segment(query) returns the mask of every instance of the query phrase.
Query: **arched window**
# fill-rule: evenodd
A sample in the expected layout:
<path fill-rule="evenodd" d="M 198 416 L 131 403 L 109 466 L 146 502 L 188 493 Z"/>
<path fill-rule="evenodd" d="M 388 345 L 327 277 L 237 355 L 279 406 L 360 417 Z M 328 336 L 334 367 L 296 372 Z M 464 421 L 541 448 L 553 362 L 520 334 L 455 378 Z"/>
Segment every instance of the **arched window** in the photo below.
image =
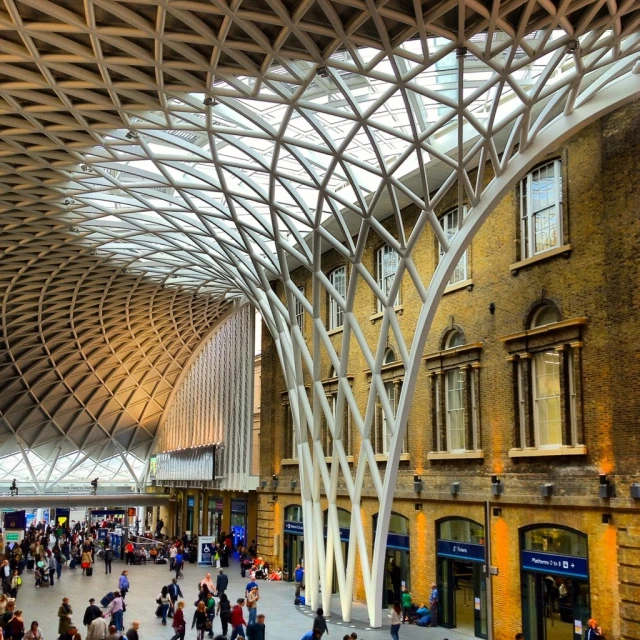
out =
<path fill-rule="evenodd" d="M 558 322 L 560 319 L 559 313 L 556 307 L 548 303 L 546 303 L 537 307 L 530 316 L 529 329 L 537 328 Z"/>
<path fill-rule="evenodd" d="M 396 358 L 394 350 L 390 348 L 388 348 L 385 353 L 384 358 L 384 364 L 391 364 L 395 362 Z"/>
<path fill-rule="evenodd" d="M 343 300 L 346 296 L 346 266 L 341 266 L 332 271 L 329 276 L 329 280 L 336 292 Z M 329 296 L 329 329 L 332 330 L 343 326 L 343 310 L 339 305 L 337 300 L 331 293 Z"/>
<path fill-rule="evenodd" d="M 457 233 L 459 228 L 459 219 L 460 213 L 457 207 L 443 215 L 440 219 L 440 224 L 448 241 L 451 242 Z M 468 279 L 467 260 L 467 252 L 466 250 L 457 264 L 448 284 L 452 285 Z M 440 259 L 442 259 L 444 252 L 440 244 Z M 466 212 L 466 207 L 463 211 L 463 218 Z"/>
<path fill-rule="evenodd" d="M 377 251 L 376 256 L 376 270 L 377 282 L 384 296 L 388 297 L 394 279 L 398 268 L 398 254 L 390 245 L 386 244 Z M 383 310 L 383 303 L 378 299 L 377 304 L 377 309 L 379 312 Z M 399 292 L 393 303 L 393 307 L 400 303 Z"/>
<path fill-rule="evenodd" d="M 461 330 L 457 329 L 451 329 L 445 336 L 443 342 L 443 349 L 449 349 L 464 345 L 466 341 L 464 335 Z"/>

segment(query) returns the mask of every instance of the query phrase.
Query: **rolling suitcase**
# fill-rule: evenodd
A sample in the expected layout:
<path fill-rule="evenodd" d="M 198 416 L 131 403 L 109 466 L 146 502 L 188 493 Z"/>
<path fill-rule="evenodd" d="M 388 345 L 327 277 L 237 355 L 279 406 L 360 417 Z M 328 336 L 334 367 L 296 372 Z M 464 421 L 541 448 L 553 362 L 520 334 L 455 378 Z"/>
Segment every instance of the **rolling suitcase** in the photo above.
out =
<path fill-rule="evenodd" d="M 86 572 L 85 572 L 87 577 L 91 577 L 93 573 L 93 566 L 92 568 L 91 566 L 86 568 Z"/>
<path fill-rule="evenodd" d="M 104 608 L 108 607 L 110 603 L 114 600 L 114 596 L 115 597 L 113 592 L 110 592 L 104 596 L 100 601 L 100 605 Z"/>

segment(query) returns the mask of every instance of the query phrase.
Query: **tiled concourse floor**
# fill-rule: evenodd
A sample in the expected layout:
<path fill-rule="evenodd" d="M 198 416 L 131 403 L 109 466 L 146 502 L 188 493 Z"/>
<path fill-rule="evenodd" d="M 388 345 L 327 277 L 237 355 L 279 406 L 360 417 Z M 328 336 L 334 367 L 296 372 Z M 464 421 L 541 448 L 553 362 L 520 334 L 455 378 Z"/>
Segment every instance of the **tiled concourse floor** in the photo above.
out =
<path fill-rule="evenodd" d="M 33 573 L 25 573 L 17 604 L 24 612 L 25 628 L 33 620 L 38 620 L 45 640 L 57 640 L 57 611 L 63 597 L 69 597 L 73 612 L 73 622 L 80 626 L 89 598 L 94 597 L 97 602 L 109 591 L 116 589 L 118 578 L 125 565 L 120 562 L 113 562 L 113 574 L 105 575 L 103 563 L 97 563 L 92 577 L 83 577 L 80 569 L 72 570 L 64 567 L 61 582 L 52 587 L 36 589 Z M 168 571 L 168 565 L 128 566 L 131 587 L 126 599 L 125 629 L 135 620 L 141 621 L 140 640 L 168 640 L 173 634 L 169 623 L 164 628 L 154 614 L 156 607 L 155 600 L 162 586 L 169 583 L 173 574 Z M 312 616 L 308 608 L 298 608 L 293 605 L 294 589 L 292 584 L 260 581 L 261 598 L 258 611 L 266 615 L 267 636 L 268 640 L 298 640 L 311 628 Z M 385 615 L 383 629 L 367 630 L 363 606 L 354 604 L 354 623 L 333 624 L 329 619 L 329 640 L 341 640 L 344 634 L 356 631 L 360 639 L 371 640 L 389 638 L 389 622 Z M 196 632 L 190 628 L 197 592 L 197 583 L 206 573 L 205 569 L 188 564 L 185 568 L 185 577 L 180 584 L 185 597 L 187 625 L 187 639 L 195 639 Z M 403 624 L 400 633 L 401 640 L 469 640 L 469 636 L 462 635 L 446 628 L 426 629 Z M 230 585 L 227 593 L 232 601 L 244 595 L 244 588 L 248 580 L 241 578 L 237 563 L 224 571 L 229 575 Z M 220 621 L 217 617 L 214 621 L 214 633 L 221 633 Z M 341 620 L 337 612 L 339 608 L 335 601 L 333 622 Z M 85 640 L 86 631 L 83 627 L 80 633 Z"/>

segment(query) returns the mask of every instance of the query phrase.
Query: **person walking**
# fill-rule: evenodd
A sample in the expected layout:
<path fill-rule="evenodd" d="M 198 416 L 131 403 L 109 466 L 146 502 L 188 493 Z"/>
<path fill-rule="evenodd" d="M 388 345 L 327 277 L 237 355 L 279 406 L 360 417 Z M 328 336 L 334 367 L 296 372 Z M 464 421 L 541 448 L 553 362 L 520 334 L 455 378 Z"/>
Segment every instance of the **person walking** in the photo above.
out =
<path fill-rule="evenodd" d="M 59 624 L 58 625 L 58 634 L 60 635 L 68 631 L 70 627 L 71 623 L 71 619 L 73 611 L 69 603 L 69 598 L 64 597 L 58 611 Z"/>
<path fill-rule="evenodd" d="M 257 585 L 252 587 L 250 591 L 248 592 L 246 605 L 248 610 L 248 624 L 250 625 L 255 623 L 257 618 L 257 607 L 258 601 L 260 597 Z"/>
<path fill-rule="evenodd" d="M 11 588 L 10 593 L 11 597 L 15 599 L 17 598 L 18 591 L 22 584 L 22 579 L 19 574 L 18 569 L 15 569 L 11 578 L 10 584 Z"/>
<path fill-rule="evenodd" d="M 162 624 L 166 626 L 167 616 L 171 602 L 168 591 L 168 587 L 164 586 L 161 591 L 156 600 L 159 606 L 162 619 Z"/>
<path fill-rule="evenodd" d="M 88 549 L 83 549 L 81 556 L 81 562 L 82 574 L 86 576 L 86 570 L 90 568 L 93 562 L 93 557 L 91 551 Z"/>
<path fill-rule="evenodd" d="M 175 568 L 175 559 L 177 555 L 178 551 L 176 546 L 172 544 L 169 550 L 169 570 L 174 572 Z"/>
<path fill-rule="evenodd" d="M 410 621 L 409 617 L 411 612 L 412 602 L 412 597 L 410 591 L 404 586 L 402 594 L 402 601 L 401 601 L 403 613 L 403 624 Z"/>
<path fill-rule="evenodd" d="M 195 626 L 197 633 L 197 640 L 203 640 L 207 627 L 208 619 L 206 610 L 206 606 L 204 602 L 200 601 L 194 613 L 192 624 L 192 630 Z"/>
<path fill-rule="evenodd" d="M 107 544 L 105 547 L 104 552 L 105 576 L 108 572 L 110 575 L 112 568 L 112 562 L 114 558 L 114 552 L 110 545 Z"/>
<path fill-rule="evenodd" d="M 186 625 L 184 615 L 184 603 L 185 602 L 181 601 L 177 603 L 174 613 L 172 625 L 175 633 L 171 640 L 184 640 L 185 635 L 186 631 Z"/>
<path fill-rule="evenodd" d="M 174 560 L 174 569 L 176 574 L 176 578 L 179 579 L 184 563 L 183 555 L 179 549 Z"/>
<path fill-rule="evenodd" d="M 216 611 L 216 603 L 214 598 L 213 593 L 208 593 L 207 598 L 205 605 L 207 614 L 208 622 L 208 634 L 210 638 L 213 638 L 213 620 L 215 619 Z"/>
<path fill-rule="evenodd" d="M 393 604 L 391 612 L 391 626 L 390 633 L 393 640 L 399 640 L 399 631 L 402 621 L 402 609 L 400 603 L 396 600 Z"/>
<path fill-rule="evenodd" d="M 430 627 L 437 627 L 437 620 L 438 608 L 439 594 L 437 585 L 434 581 L 432 584 L 432 589 L 430 597 L 429 606 L 430 614 L 431 618 L 431 622 Z"/>
<path fill-rule="evenodd" d="M 25 640 L 43 640 L 43 636 L 40 630 L 38 621 L 32 621 L 30 626 L 24 637 Z"/>
<path fill-rule="evenodd" d="M 250 624 L 247 626 L 246 633 L 247 640 L 265 640 L 266 631 L 265 620 L 265 614 L 258 614 L 256 623 Z"/>
<path fill-rule="evenodd" d="M 175 615 L 175 606 L 178 598 L 185 598 L 178 583 L 176 578 L 173 578 L 171 584 L 168 585 L 168 591 L 171 602 L 169 614 L 169 618 Z"/>
<path fill-rule="evenodd" d="M 224 572 L 223 568 L 219 568 L 219 573 L 216 580 L 216 592 L 218 596 L 219 596 L 226 592 L 228 585 L 228 576 Z"/>
<path fill-rule="evenodd" d="M 48 559 L 48 569 L 50 586 L 54 586 L 55 577 L 57 568 L 57 562 L 54 554 L 51 554 Z"/>
<path fill-rule="evenodd" d="M 321 607 L 316 610 L 316 615 L 313 622 L 313 630 L 321 631 L 320 638 L 325 632 L 328 636 L 329 633 L 325 617 L 324 616 L 324 611 Z"/>
<path fill-rule="evenodd" d="M 223 592 L 219 597 L 219 601 L 217 607 L 217 612 L 221 622 L 222 628 L 222 635 L 227 636 L 228 631 L 228 627 L 230 620 L 231 608 L 231 604 L 226 594 Z"/>
<path fill-rule="evenodd" d="M 247 624 L 243 616 L 243 607 L 245 603 L 244 598 L 239 598 L 236 605 L 231 610 L 230 617 L 230 621 L 232 629 L 230 640 L 235 640 L 238 636 L 245 638 L 244 628 Z"/>
<path fill-rule="evenodd" d="M 22 640 L 25 634 L 24 620 L 23 619 L 21 610 L 15 610 L 14 615 L 4 628 L 4 637 L 8 640 Z"/>
<path fill-rule="evenodd" d="M 295 578 L 295 594 L 296 598 L 299 598 L 303 587 L 304 575 L 304 569 L 299 563 L 296 567 L 294 576 Z"/>
<path fill-rule="evenodd" d="M 585 640 L 602 640 L 603 636 L 601 627 L 599 625 L 597 620 L 592 618 L 593 619 L 589 619 L 585 636 Z"/>
<path fill-rule="evenodd" d="M 140 621 L 133 621 L 131 628 L 127 631 L 126 636 L 126 640 L 139 640 L 139 635 L 138 630 L 140 626 Z"/>
<path fill-rule="evenodd" d="M 107 621 L 101 616 L 92 620 L 88 627 L 87 632 L 86 640 L 103 640 L 107 637 L 108 629 Z"/>
<path fill-rule="evenodd" d="M 115 625 L 110 625 L 109 628 L 108 633 L 105 639 L 106 640 L 123 640 L 124 636 L 118 631 Z"/>
<path fill-rule="evenodd" d="M 102 611 L 95 603 L 95 599 L 90 597 L 89 602 L 89 606 L 85 610 L 83 618 L 83 625 L 88 628 L 92 622 L 97 618 L 102 618 Z"/>
<path fill-rule="evenodd" d="M 113 593 L 115 597 L 109 605 L 105 617 L 110 615 L 112 619 L 112 623 L 116 626 L 117 631 L 122 632 L 124 631 L 124 622 L 123 618 L 124 614 L 124 601 L 119 590 Z"/>
<path fill-rule="evenodd" d="M 75 624 L 71 624 L 69 628 L 63 633 L 59 636 L 58 640 L 81 640 L 81 637 Z"/>
<path fill-rule="evenodd" d="M 130 584 L 128 578 L 128 570 L 123 570 L 121 575 L 119 579 L 118 588 L 120 592 L 121 596 L 124 601 L 126 595 L 130 588 Z"/>

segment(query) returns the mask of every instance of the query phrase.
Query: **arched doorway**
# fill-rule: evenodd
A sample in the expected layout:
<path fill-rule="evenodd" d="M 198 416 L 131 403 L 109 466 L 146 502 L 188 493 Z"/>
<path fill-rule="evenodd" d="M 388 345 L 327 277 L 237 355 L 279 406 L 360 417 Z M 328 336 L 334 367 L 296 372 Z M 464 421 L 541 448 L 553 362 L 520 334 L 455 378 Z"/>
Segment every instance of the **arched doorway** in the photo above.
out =
<path fill-rule="evenodd" d="M 590 597 L 587 536 L 581 532 L 554 524 L 540 524 L 523 528 L 520 532 L 523 629 L 526 640 L 581 640 L 590 615 Z"/>
<path fill-rule="evenodd" d="M 437 580 L 439 592 L 438 623 L 446 627 L 451 628 L 483 638 L 487 638 L 487 614 L 486 581 L 484 572 L 485 556 L 485 535 L 484 526 L 477 522 L 464 518 L 453 517 L 440 520 L 436 523 L 437 543 Z"/>
<path fill-rule="evenodd" d="M 348 551 L 350 535 L 351 517 L 350 512 L 342 508 L 337 508 L 339 531 L 340 529 L 340 547 L 342 554 L 343 561 L 346 567 L 348 555 Z M 332 593 L 338 593 L 338 584 L 336 566 L 334 561 L 333 569 Z M 324 510 L 324 530 L 325 548 L 326 550 L 326 545 L 328 526 L 328 510 Z"/>
<path fill-rule="evenodd" d="M 283 565 L 283 578 L 287 581 L 293 581 L 295 577 L 295 569 L 297 564 L 303 564 L 304 548 L 304 537 L 302 509 L 301 505 L 289 505 L 284 511 Z"/>
<path fill-rule="evenodd" d="M 410 588 L 410 540 L 409 519 L 399 514 L 392 512 L 390 517 L 389 530 L 385 555 L 384 587 L 382 593 L 382 607 L 390 607 L 394 601 L 401 601 L 402 587 Z M 377 524 L 378 514 L 374 514 L 373 519 L 374 541 Z"/>

